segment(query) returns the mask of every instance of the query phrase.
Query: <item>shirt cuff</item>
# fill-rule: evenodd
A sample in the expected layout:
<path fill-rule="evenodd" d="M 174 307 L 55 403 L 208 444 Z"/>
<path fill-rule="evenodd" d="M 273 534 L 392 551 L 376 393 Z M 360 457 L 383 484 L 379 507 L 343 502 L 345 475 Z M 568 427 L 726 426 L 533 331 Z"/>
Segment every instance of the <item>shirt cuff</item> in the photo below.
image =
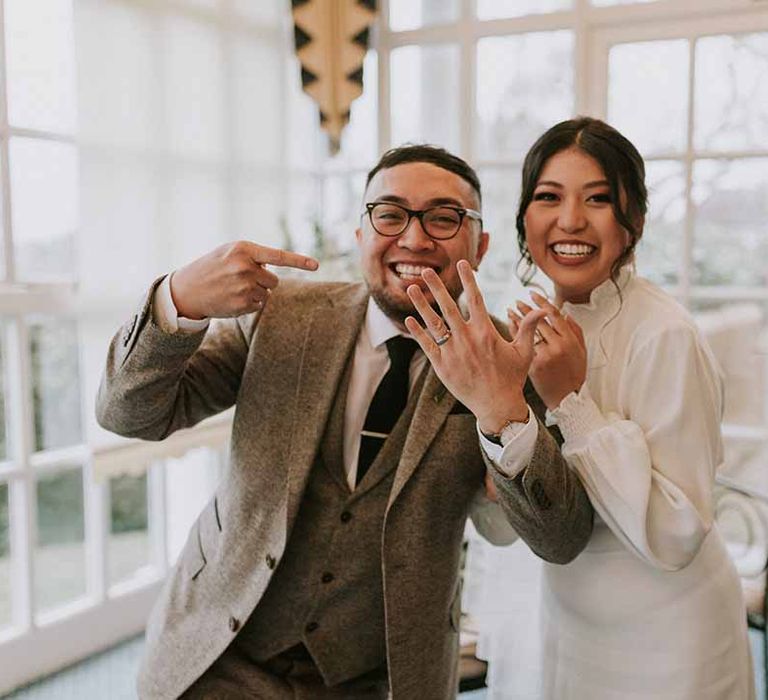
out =
<path fill-rule="evenodd" d="M 578 392 L 570 392 L 553 411 L 547 411 L 547 421 L 557 425 L 565 441 L 570 442 L 586 436 L 606 426 L 608 422 L 591 396 L 585 382 Z"/>
<path fill-rule="evenodd" d="M 538 422 L 529 406 L 529 414 L 527 423 L 515 423 L 507 427 L 503 432 L 501 438 L 502 444 L 501 446 L 488 440 L 477 427 L 481 447 L 487 456 L 499 472 L 508 478 L 513 478 L 527 467 L 532 457 L 538 435 Z"/>
<path fill-rule="evenodd" d="M 152 308 L 153 320 L 165 333 L 176 333 L 180 331 L 184 333 L 195 333 L 207 328 L 209 324 L 209 319 L 194 320 L 178 316 L 178 312 L 173 301 L 171 291 L 171 280 L 173 273 L 167 275 L 156 289 L 153 299 Z"/>

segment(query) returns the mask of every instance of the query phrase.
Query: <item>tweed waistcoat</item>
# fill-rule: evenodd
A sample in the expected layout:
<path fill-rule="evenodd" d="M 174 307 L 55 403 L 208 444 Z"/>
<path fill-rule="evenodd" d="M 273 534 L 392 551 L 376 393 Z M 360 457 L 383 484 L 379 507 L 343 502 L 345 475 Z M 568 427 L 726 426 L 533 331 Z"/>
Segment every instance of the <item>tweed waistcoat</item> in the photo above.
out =
<path fill-rule="evenodd" d="M 351 366 L 350 361 L 337 393 L 286 550 L 265 593 L 234 643 L 241 653 L 257 661 L 264 661 L 299 643 L 305 644 L 327 685 L 333 685 L 386 665 L 386 643 L 382 577 L 381 544 L 384 516 L 394 476 L 419 391 L 413 391 L 407 407 L 367 474 L 352 493 L 349 488 L 343 466 L 342 447 L 344 410 Z"/>

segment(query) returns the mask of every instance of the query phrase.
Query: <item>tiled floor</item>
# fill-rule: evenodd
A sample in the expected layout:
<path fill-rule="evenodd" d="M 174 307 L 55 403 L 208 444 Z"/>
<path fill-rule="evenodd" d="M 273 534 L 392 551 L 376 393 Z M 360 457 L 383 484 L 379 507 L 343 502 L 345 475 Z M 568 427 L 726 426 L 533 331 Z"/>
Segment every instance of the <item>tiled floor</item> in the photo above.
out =
<path fill-rule="evenodd" d="M 143 640 L 139 637 L 116 647 L 39 682 L 6 696 L 6 700 L 135 700 L 134 682 L 136 670 L 141 651 Z M 765 677 L 759 661 L 757 667 L 758 698 L 765 697 Z M 461 694 L 461 700 L 486 700 L 488 691 L 479 690 Z M 755 658 L 760 660 L 762 651 L 760 637 L 754 633 L 752 639 Z"/>

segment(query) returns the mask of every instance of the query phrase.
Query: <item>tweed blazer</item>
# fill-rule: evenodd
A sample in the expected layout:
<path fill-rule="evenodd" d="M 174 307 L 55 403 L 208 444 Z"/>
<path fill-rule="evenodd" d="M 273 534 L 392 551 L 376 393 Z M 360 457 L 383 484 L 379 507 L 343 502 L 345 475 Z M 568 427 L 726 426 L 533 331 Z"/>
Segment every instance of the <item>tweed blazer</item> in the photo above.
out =
<path fill-rule="evenodd" d="M 213 322 L 206 332 L 167 334 L 154 324 L 151 307 L 156 281 L 137 312 L 112 340 L 97 401 L 99 424 L 119 434 L 157 441 L 235 404 L 229 469 L 196 522 L 149 620 L 145 656 L 139 676 L 139 696 L 150 700 L 171 700 L 183 692 L 221 655 L 259 601 L 286 546 L 338 386 L 364 319 L 368 296 L 364 284 L 282 281 L 261 313 Z M 387 657 L 392 697 L 396 699 L 444 700 L 455 696 L 460 605 L 459 560 L 465 522 L 486 470 L 477 440 L 474 417 L 465 411 L 456 412 L 457 402 L 428 368 L 395 474 L 381 534 Z M 593 512 L 582 486 L 566 464 L 552 435 L 541 425 L 532 461 L 515 479 L 495 478 L 507 519 L 535 552 L 549 561 L 565 563 L 581 552 L 591 534 Z M 529 393 L 528 402 L 541 414 L 541 400 Z"/>

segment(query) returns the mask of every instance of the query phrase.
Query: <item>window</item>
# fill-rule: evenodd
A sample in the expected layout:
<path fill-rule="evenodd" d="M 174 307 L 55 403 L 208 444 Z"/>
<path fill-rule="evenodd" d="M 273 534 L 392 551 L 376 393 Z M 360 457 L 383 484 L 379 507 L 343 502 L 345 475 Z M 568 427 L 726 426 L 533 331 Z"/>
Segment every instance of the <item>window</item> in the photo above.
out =
<path fill-rule="evenodd" d="M 427 141 L 453 149 L 477 167 L 483 187 L 483 215 L 492 244 L 479 272 L 490 309 L 503 317 L 505 306 L 524 294 L 514 272 L 518 258 L 516 219 L 522 158 L 536 137 L 555 122 L 579 114 L 591 114 L 611 121 L 637 145 L 646 160 L 651 206 L 637 254 L 638 271 L 664 287 L 691 310 L 724 371 L 726 394 L 724 426 L 727 453 L 722 475 L 768 496 L 768 483 L 762 475 L 768 447 L 768 384 L 765 343 L 768 319 L 767 230 L 768 204 L 768 7 L 746 0 L 663 0 L 459 0 L 455 2 L 388 0 L 375 46 L 378 64 L 376 82 L 367 72 L 365 100 L 377 99 L 379 151 L 406 141 Z M 347 227 L 337 226 L 343 241 L 350 239 L 359 202 L 326 185 L 320 207 L 340 221 L 347 211 Z M 350 168 L 331 177 L 357 179 L 362 189 L 363 172 Z M 375 163 L 373 155 L 358 162 Z M 329 180 L 320 163 L 321 179 Z"/>
<path fill-rule="evenodd" d="M 164 0 L 160 2 L 44 0 L 44 4 L 9 0 L 0 4 L 6 59 L 0 82 L 0 470 L 0 693 L 142 630 L 149 609 L 195 518 L 212 493 L 225 460 L 221 448 L 228 436 L 226 421 L 156 445 L 115 440 L 95 424 L 93 405 L 108 342 L 153 278 L 228 240 L 257 237 L 266 244 L 280 245 L 279 223 L 285 209 L 283 155 L 290 140 L 283 130 L 283 76 L 289 47 L 283 3 L 234 0 Z"/>

